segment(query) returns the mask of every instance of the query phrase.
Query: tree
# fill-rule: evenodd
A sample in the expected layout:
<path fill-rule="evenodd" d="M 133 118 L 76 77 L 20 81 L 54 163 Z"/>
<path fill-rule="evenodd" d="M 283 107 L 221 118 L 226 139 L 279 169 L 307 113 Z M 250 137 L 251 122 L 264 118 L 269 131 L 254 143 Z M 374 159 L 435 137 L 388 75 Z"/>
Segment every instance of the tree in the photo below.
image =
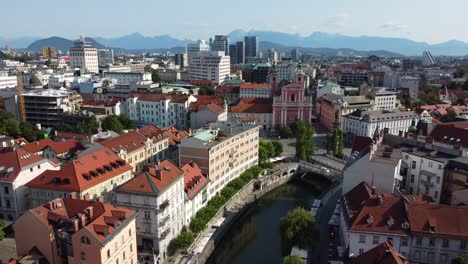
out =
<path fill-rule="evenodd" d="M 233 188 L 231 187 L 224 187 L 221 191 L 221 195 L 225 197 L 227 201 L 228 200 L 236 193 L 236 190 Z"/>
<path fill-rule="evenodd" d="M 118 119 L 122 125 L 125 129 L 136 129 L 137 127 L 134 121 L 129 119 L 127 116 L 123 115 L 119 115 L 118 118 Z"/>
<path fill-rule="evenodd" d="M 451 263 L 454 264 L 468 264 L 468 255 L 461 255 L 463 256 L 459 256 L 455 258 L 453 258 Z"/>
<path fill-rule="evenodd" d="M 225 204 L 227 200 L 224 196 L 220 195 L 215 195 L 217 196 L 212 197 L 208 204 L 211 206 L 212 206 L 218 210 Z"/>
<path fill-rule="evenodd" d="M 234 179 L 230 182 L 229 182 L 227 186 L 231 187 L 235 190 L 237 191 L 243 188 L 245 184 L 244 183 L 240 178 L 236 178 Z"/>
<path fill-rule="evenodd" d="M 301 258 L 299 255 L 290 255 L 292 256 L 287 256 L 284 258 L 284 262 L 282 263 L 287 264 L 305 264 L 307 263 L 303 260 Z"/>
<path fill-rule="evenodd" d="M 337 156 L 341 158 L 344 156 L 344 151 L 343 153 L 344 147 L 344 143 L 343 132 L 341 128 L 337 128 L 338 134 L 337 151 Z"/>
<path fill-rule="evenodd" d="M 215 213 L 219 210 L 213 206 L 209 205 L 200 209 L 196 214 L 197 218 L 200 218 L 207 222 L 217 214 Z"/>
<path fill-rule="evenodd" d="M 109 130 L 111 130 L 117 133 L 122 133 L 124 128 L 122 124 L 120 122 L 117 116 L 113 115 L 110 115 L 103 119 L 101 126 L 104 131 Z"/>
<path fill-rule="evenodd" d="M 21 133 L 19 126 L 19 125 L 13 114 L 9 112 L 4 110 L 0 110 L 0 134 L 14 137 Z"/>
<path fill-rule="evenodd" d="M 287 126 L 278 125 L 276 129 L 281 138 L 288 138 L 292 137 L 293 133 L 291 127 Z"/>
<path fill-rule="evenodd" d="M 3 230 L 5 226 L 5 224 L 1 219 L 0 221 L 0 241 L 2 241 L 4 239 L 5 235 L 4 231 Z"/>
<path fill-rule="evenodd" d="M 155 70 L 152 71 L 152 75 L 151 78 L 152 76 L 152 81 L 157 83 L 161 82 L 161 79 L 157 71 Z"/>
<path fill-rule="evenodd" d="M 327 133 L 326 140 L 326 146 L 327 154 L 333 154 L 333 150 L 335 145 L 333 139 L 334 139 L 332 135 L 333 134 Z"/>
<path fill-rule="evenodd" d="M 208 222 L 203 219 L 199 217 L 196 217 L 191 220 L 189 227 L 190 230 L 196 234 L 200 233 L 199 232 L 203 231 L 206 226 L 207 223 Z"/>
<path fill-rule="evenodd" d="M 303 208 L 296 208 L 285 216 L 281 218 L 280 223 L 280 229 L 282 238 L 290 250 L 292 246 L 296 245 L 301 248 L 308 248 L 311 244 L 312 239 L 314 234 L 314 225 L 316 220 L 310 211 Z"/>
<path fill-rule="evenodd" d="M 193 232 L 189 231 L 182 231 L 174 240 L 174 246 L 178 249 L 187 249 L 194 241 L 194 236 Z"/>
<path fill-rule="evenodd" d="M 272 142 L 274 149 L 274 156 L 278 157 L 279 156 L 282 154 L 283 150 L 283 145 L 278 141 L 272 141 Z"/>
<path fill-rule="evenodd" d="M 297 126 L 296 149 L 296 157 L 300 159 L 301 160 L 308 160 L 313 154 L 315 150 L 314 141 L 314 129 L 310 123 L 307 123 L 301 120 L 297 122 Z"/>
<path fill-rule="evenodd" d="M 22 122 L 20 125 L 20 129 L 22 134 L 24 138 L 30 142 L 36 141 L 42 138 L 43 138 L 43 133 L 33 124 L 25 122 Z"/>

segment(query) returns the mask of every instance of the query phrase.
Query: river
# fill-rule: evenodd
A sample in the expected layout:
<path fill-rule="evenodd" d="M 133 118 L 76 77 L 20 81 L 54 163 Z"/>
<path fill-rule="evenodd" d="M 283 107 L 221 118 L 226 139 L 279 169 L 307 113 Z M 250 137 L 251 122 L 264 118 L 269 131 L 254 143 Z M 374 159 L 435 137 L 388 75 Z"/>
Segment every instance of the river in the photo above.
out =
<path fill-rule="evenodd" d="M 279 228 L 280 218 L 286 215 L 290 211 L 299 206 L 309 209 L 313 201 L 320 193 L 310 186 L 303 182 L 298 180 L 279 187 L 264 196 L 251 206 L 245 213 L 232 227 L 225 235 L 208 260 L 208 264 L 219 264 L 278 263 L 283 263 L 283 258 L 281 240 Z"/>

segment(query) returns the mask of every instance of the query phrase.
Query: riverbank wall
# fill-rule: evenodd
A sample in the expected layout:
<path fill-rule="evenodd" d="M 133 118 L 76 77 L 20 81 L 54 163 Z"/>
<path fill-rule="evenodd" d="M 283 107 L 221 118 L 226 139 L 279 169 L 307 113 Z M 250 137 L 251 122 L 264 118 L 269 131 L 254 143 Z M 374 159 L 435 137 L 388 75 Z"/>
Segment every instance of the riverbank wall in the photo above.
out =
<path fill-rule="evenodd" d="M 294 164 L 283 164 L 274 169 L 268 174 L 263 176 L 258 179 L 252 181 L 248 184 L 229 200 L 208 225 L 209 228 L 221 218 L 226 218 L 211 236 L 200 253 L 193 255 L 191 259 L 192 263 L 203 264 L 206 262 L 218 244 L 222 239 L 226 233 L 248 209 L 253 203 L 269 192 L 288 182 L 298 174 L 299 164 L 292 163 Z"/>

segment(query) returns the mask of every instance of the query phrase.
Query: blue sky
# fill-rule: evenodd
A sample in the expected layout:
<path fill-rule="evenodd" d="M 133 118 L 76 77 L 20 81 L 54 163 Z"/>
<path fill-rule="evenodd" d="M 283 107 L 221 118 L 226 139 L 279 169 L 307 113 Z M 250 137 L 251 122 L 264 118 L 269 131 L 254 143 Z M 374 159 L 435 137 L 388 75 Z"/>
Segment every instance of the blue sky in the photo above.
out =
<path fill-rule="evenodd" d="M 167 34 L 184 39 L 207 38 L 215 34 L 225 34 L 235 29 L 252 30 L 270 30 L 294 33 L 305 35 L 317 31 L 357 36 L 361 35 L 402 37 L 420 41 L 436 43 L 452 39 L 468 41 L 468 19 L 465 19 L 468 8 L 468 1 L 464 0 L 329 0 L 228 0 L 91 0 L 25 0 L 21 1 L 2 1 L 1 8 L 2 25 L 0 29 L 0 37 L 10 37 L 30 36 L 45 37 L 56 35 L 75 39 L 80 35 L 114 37 L 136 32 L 149 36 Z"/>

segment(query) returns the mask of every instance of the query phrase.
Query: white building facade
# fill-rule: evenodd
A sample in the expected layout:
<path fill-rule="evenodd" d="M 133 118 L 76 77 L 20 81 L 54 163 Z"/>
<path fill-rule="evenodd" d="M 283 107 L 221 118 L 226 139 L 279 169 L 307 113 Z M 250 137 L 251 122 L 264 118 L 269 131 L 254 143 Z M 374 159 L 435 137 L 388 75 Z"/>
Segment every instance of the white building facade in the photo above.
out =
<path fill-rule="evenodd" d="M 376 132 L 378 133 L 385 128 L 388 128 L 389 134 L 398 135 L 400 131 L 407 132 L 412 123 L 414 116 L 414 112 L 412 111 L 403 112 L 396 109 L 391 111 L 390 110 L 360 111 L 359 110 L 349 115 L 343 117 L 343 121 L 342 125 L 344 133 L 357 136 L 372 137 Z"/>
<path fill-rule="evenodd" d="M 69 52 L 70 54 L 70 66 L 73 68 L 79 68 L 82 72 L 91 73 L 98 73 L 99 71 L 98 62 L 98 58 L 97 49 L 93 47 L 82 37 L 80 37 L 80 40 L 75 42 L 75 46 L 71 47 Z"/>
<path fill-rule="evenodd" d="M 199 52 L 189 55 L 190 62 L 188 71 L 190 80 L 209 80 L 215 83 L 220 84 L 224 82 L 229 80 L 230 72 L 230 57 L 219 51 L 215 52 Z"/>

